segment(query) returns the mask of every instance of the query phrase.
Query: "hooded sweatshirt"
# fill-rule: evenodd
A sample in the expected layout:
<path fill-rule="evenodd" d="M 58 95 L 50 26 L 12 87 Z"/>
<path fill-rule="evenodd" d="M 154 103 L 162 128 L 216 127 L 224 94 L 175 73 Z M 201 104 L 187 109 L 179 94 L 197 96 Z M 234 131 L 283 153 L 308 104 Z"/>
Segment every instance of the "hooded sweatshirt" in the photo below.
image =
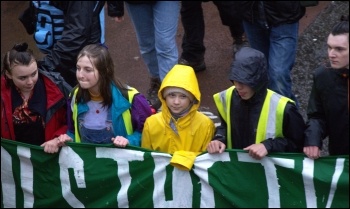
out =
<path fill-rule="evenodd" d="M 213 137 L 215 129 L 214 123 L 209 117 L 198 111 L 199 105 L 200 107 L 201 95 L 197 79 L 194 71 L 192 67 L 177 64 L 170 70 L 164 79 L 158 92 L 158 96 L 162 104 L 161 112 L 148 117 L 144 125 L 141 147 L 151 149 L 156 151 L 165 152 L 172 154 L 177 151 L 187 151 L 199 153 L 205 151 L 208 144 Z M 173 117 L 169 109 L 163 96 L 163 90 L 167 87 L 177 87 L 185 89 L 194 96 L 194 102 L 188 113 L 176 120 Z M 174 123 L 177 133 L 173 129 L 170 125 L 171 119 Z"/>

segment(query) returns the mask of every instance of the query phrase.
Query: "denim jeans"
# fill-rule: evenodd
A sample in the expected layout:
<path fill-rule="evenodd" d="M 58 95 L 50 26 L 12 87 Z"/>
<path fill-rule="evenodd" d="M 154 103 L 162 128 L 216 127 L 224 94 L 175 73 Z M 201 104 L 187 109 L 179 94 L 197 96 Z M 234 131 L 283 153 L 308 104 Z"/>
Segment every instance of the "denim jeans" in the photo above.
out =
<path fill-rule="evenodd" d="M 95 129 L 89 128 L 86 127 L 90 127 L 86 124 L 86 120 L 91 120 L 91 116 L 87 118 L 85 113 L 80 114 L 78 117 L 78 125 L 81 142 L 85 143 L 102 144 L 108 144 L 112 143 L 111 139 L 115 136 L 112 121 L 112 114 L 110 110 L 108 108 L 107 112 L 108 111 L 106 118 L 104 122 L 105 126 L 99 125 L 99 128 L 95 127 Z M 102 120 L 100 119 L 95 119 L 98 120 Z M 90 125 L 91 127 L 91 122 Z"/>
<path fill-rule="evenodd" d="M 178 27 L 178 22 L 180 6 L 180 1 L 158 1 L 153 4 L 144 3 L 142 4 L 133 4 L 125 3 L 127 11 L 133 23 L 141 55 L 148 69 L 149 74 L 153 78 L 159 78 L 162 80 L 178 61 L 178 50 L 176 40 L 176 35 Z"/>
<path fill-rule="evenodd" d="M 253 24 L 243 20 L 244 29 L 249 42 L 252 48 L 256 49 L 264 53 L 265 57 L 267 58 L 268 66 L 269 83 L 268 88 L 295 101 L 298 107 L 298 103 L 292 91 L 291 71 L 294 65 L 296 57 L 296 52 L 298 37 L 298 30 L 299 24 L 298 22 L 291 24 L 285 24 L 274 27 L 274 26 L 267 28 L 257 23 Z"/>

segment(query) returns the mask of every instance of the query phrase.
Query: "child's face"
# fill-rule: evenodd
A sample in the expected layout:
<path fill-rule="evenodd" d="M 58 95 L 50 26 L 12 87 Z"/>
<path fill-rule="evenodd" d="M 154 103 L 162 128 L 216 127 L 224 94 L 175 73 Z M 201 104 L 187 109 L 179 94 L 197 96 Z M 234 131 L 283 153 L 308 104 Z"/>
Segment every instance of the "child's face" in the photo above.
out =
<path fill-rule="evenodd" d="M 247 100 L 251 98 L 255 93 L 255 91 L 250 87 L 249 86 L 236 81 L 234 81 L 234 84 L 237 91 L 240 96 L 243 100 Z"/>
<path fill-rule="evenodd" d="M 188 97 L 184 94 L 178 92 L 174 92 L 169 94 L 165 97 L 166 103 L 168 107 L 171 111 L 172 112 L 176 114 L 183 112 L 190 104 L 191 102 L 189 97 Z"/>
<path fill-rule="evenodd" d="M 77 61 L 77 67 L 76 76 L 81 88 L 85 89 L 94 90 L 98 89 L 99 74 L 97 69 L 96 69 L 88 58 L 89 57 L 83 56 Z"/>

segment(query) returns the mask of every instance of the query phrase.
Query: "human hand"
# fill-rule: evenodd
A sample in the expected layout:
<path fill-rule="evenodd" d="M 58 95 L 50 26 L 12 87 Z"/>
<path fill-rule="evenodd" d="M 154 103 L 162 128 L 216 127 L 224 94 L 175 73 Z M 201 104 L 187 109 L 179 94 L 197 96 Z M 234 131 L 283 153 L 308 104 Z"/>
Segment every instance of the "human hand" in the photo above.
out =
<path fill-rule="evenodd" d="M 249 155 L 255 159 L 259 160 L 261 159 L 268 154 L 268 152 L 265 146 L 263 146 L 265 145 L 261 143 L 259 144 L 253 144 L 243 149 L 244 150 L 248 151 Z"/>
<path fill-rule="evenodd" d="M 124 16 L 120 16 L 122 17 L 113 17 L 113 19 L 115 22 L 122 23 L 120 22 L 124 21 Z"/>
<path fill-rule="evenodd" d="M 129 144 L 128 139 L 124 138 L 126 137 L 119 136 L 117 136 L 111 139 L 114 145 L 118 147 L 125 147 Z"/>
<path fill-rule="evenodd" d="M 207 149 L 208 153 L 212 154 L 215 153 L 220 153 L 224 152 L 224 151 L 226 147 L 226 145 L 225 144 L 218 140 L 214 140 L 212 141 L 207 145 Z"/>
<path fill-rule="evenodd" d="M 60 135 L 59 137 L 57 137 L 59 142 L 59 146 L 65 146 L 66 145 L 65 142 L 69 141 L 73 141 L 73 139 L 68 136 L 70 135 L 64 134 Z"/>
<path fill-rule="evenodd" d="M 44 147 L 44 152 L 49 153 L 57 153 L 59 149 L 59 141 L 57 137 L 55 138 L 54 138 L 42 144 L 41 147 Z"/>
<path fill-rule="evenodd" d="M 321 154 L 320 150 L 318 146 L 307 146 L 303 148 L 303 151 L 305 155 L 311 159 L 317 159 L 319 158 Z"/>

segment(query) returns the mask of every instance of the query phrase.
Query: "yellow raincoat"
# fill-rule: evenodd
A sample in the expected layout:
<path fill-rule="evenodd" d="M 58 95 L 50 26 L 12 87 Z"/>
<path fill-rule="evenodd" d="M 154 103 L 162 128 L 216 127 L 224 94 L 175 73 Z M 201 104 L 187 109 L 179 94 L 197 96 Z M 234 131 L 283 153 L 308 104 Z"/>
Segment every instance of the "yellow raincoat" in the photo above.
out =
<path fill-rule="evenodd" d="M 195 73 L 192 67 L 177 64 L 170 70 L 164 79 L 158 92 L 158 96 L 162 104 L 161 111 L 147 118 L 144 127 L 142 135 L 141 147 L 172 154 L 178 151 L 181 151 L 181 155 L 187 155 L 192 158 L 204 151 L 206 151 L 206 147 L 213 137 L 215 131 L 215 127 L 213 121 L 209 117 L 198 111 L 200 104 L 201 95 Z M 184 116 L 179 118 L 175 123 L 178 133 L 178 134 L 173 131 L 169 124 L 172 116 L 163 97 L 162 92 L 165 87 L 180 87 L 192 93 L 198 102 L 194 103 L 189 112 L 189 113 Z"/>

